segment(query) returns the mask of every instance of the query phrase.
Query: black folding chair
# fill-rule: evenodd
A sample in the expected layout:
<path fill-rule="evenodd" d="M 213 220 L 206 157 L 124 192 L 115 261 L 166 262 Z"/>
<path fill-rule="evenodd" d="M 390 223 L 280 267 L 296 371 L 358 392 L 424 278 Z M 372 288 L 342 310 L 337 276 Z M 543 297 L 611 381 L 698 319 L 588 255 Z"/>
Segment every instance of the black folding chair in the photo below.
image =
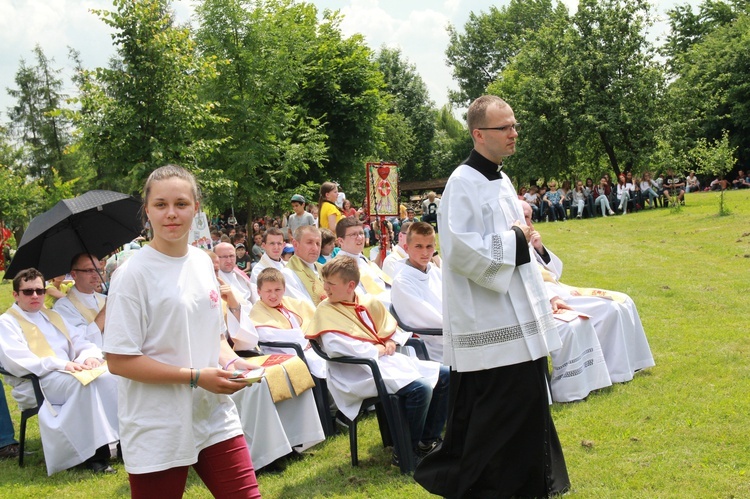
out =
<path fill-rule="evenodd" d="M 353 466 L 358 466 L 357 439 L 357 423 L 366 412 L 366 408 L 375 405 L 379 426 L 384 447 L 393 445 L 395 453 L 399 459 L 399 468 L 402 473 L 409 473 L 413 471 L 416 465 L 411 444 L 411 438 L 404 400 L 396 394 L 388 394 L 383 379 L 376 361 L 372 359 L 359 358 L 350 356 L 329 357 L 316 340 L 310 340 L 311 344 L 314 351 L 328 362 L 365 365 L 369 367 L 379 396 L 363 400 L 358 414 L 352 421 L 339 412 L 338 417 L 348 426 L 350 441 L 351 460 Z"/>
<path fill-rule="evenodd" d="M 26 433 L 27 420 L 38 414 L 39 409 L 44 402 L 44 397 L 40 387 L 39 378 L 33 373 L 20 377 L 31 381 L 37 403 L 36 407 L 21 410 L 21 420 L 19 434 L 19 458 L 18 463 L 21 468 L 24 464 L 24 460 Z M 0 368 L 0 374 L 7 376 L 15 376 L 1 367 Z"/>
<path fill-rule="evenodd" d="M 432 328 L 415 328 L 404 323 L 397 314 L 392 303 L 390 306 L 390 312 L 401 329 L 411 332 L 419 336 L 442 336 L 443 332 L 442 329 Z M 405 345 L 414 347 L 417 353 L 418 358 L 422 360 L 431 360 L 423 341 L 419 338 L 411 337 Z"/>

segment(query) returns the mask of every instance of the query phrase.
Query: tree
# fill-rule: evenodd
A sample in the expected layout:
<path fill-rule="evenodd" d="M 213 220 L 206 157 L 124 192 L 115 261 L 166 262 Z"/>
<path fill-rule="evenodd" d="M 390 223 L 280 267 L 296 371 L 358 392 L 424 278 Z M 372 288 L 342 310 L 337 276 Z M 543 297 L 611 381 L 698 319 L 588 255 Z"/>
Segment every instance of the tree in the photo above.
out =
<path fill-rule="evenodd" d="M 23 164 L 23 154 L 18 148 L 13 146 L 7 129 L 0 126 L 0 187 L 0 218 L 14 234 L 16 241 L 20 241 L 25 227 L 32 217 L 41 211 L 38 201 L 43 198 L 43 192 L 38 179 L 30 179 Z"/>
<path fill-rule="evenodd" d="M 696 146 L 690 153 L 698 165 L 698 172 L 704 174 L 716 177 L 723 180 L 725 175 L 731 171 L 736 163 L 735 153 L 737 149 L 730 146 L 729 134 L 728 131 L 724 130 L 720 139 L 710 143 L 704 138 L 699 139 Z M 720 198 L 719 215 L 724 216 L 730 214 L 728 208 L 726 208 L 724 194 L 726 190 L 722 188 Z"/>
<path fill-rule="evenodd" d="M 390 150 L 401 149 L 397 155 L 381 155 L 381 159 L 399 161 L 401 179 L 412 180 L 432 178 L 434 174 L 430 164 L 432 141 L 435 134 L 435 123 L 434 104 L 429 98 L 427 87 L 414 66 L 403 59 L 400 49 L 393 49 L 382 46 L 376 56 L 375 61 L 384 77 L 385 91 L 389 95 L 387 113 L 389 122 L 384 134 L 384 139 L 389 145 Z M 401 142 L 400 147 L 395 143 Z"/>
<path fill-rule="evenodd" d="M 500 8 L 490 7 L 489 13 L 471 14 L 464 28 L 464 33 L 460 34 L 453 25 L 448 27 L 450 41 L 446 53 L 448 65 L 452 67 L 454 80 L 458 83 L 459 91 L 449 93 L 451 101 L 460 106 L 465 106 L 485 92 L 488 85 L 496 80 L 506 66 L 536 31 L 544 25 L 553 12 L 552 0 L 511 0 L 508 5 Z"/>
<path fill-rule="evenodd" d="M 605 153 L 611 169 L 617 175 L 622 171 L 643 167 L 648 161 L 649 152 L 654 148 L 654 133 L 660 124 L 660 104 L 663 94 L 664 77 L 662 68 L 654 61 L 654 51 L 645 34 L 645 29 L 651 24 L 649 4 L 644 0 L 582 0 L 573 19 L 573 25 L 566 38 L 565 70 L 560 77 L 561 95 L 565 97 L 564 107 L 571 119 L 577 137 L 576 144 L 580 151 L 586 151 L 586 146 L 597 144 L 594 155 Z"/>
<path fill-rule="evenodd" d="M 452 107 L 447 104 L 438 110 L 434 111 L 435 116 L 436 130 L 431 149 L 432 153 L 430 164 L 433 172 L 432 178 L 448 177 L 461 162 L 468 157 L 469 152 L 472 148 L 472 140 L 464 124 L 454 117 Z"/>
<path fill-rule="evenodd" d="M 94 10 L 102 20 L 116 31 L 112 35 L 117 52 L 107 68 L 100 68 L 79 76 L 79 102 L 82 112 L 76 114 L 75 122 L 79 129 L 83 152 L 97 168 L 97 186 L 129 192 L 138 192 L 147 175 L 155 168 L 170 162 L 178 162 L 202 175 L 199 163 L 226 138 L 201 136 L 200 131 L 220 119 L 211 112 L 215 104 L 201 96 L 200 90 L 206 81 L 216 77 L 215 61 L 198 54 L 188 28 L 175 26 L 167 0 L 142 0 L 137 2 L 114 0 L 115 11 Z"/>
<path fill-rule="evenodd" d="M 65 97 L 62 93 L 63 83 L 59 76 L 61 70 L 52 67 L 54 60 L 48 59 L 39 45 L 34 48 L 35 65 L 29 67 L 23 59 L 15 77 L 15 82 L 18 88 L 7 90 L 9 95 L 16 99 L 16 103 L 8 112 L 12 128 L 24 146 L 29 175 L 42 180 L 44 185 L 50 186 L 52 182 L 52 168 L 66 174 L 68 170 L 65 159 L 65 150 L 70 140 L 67 120 L 61 108 L 61 104 Z"/>
<path fill-rule="evenodd" d="M 706 33 L 683 54 L 677 57 L 679 74 L 670 85 L 668 89 L 670 120 L 674 124 L 670 138 L 674 151 L 686 151 L 694 148 L 701 137 L 714 142 L 721 138 L 724 130 L 728 131 L 732 148 L 736 149 L 737 158 L 741 164 L 747 164 L 750 158 L 750 88 L 747 83 L 750 79 L 750 39 L 746 36 L 750 29 L 750 15 L 738 12 L 734 20 L 721 24 L 710 33 Z"/>
<path fill-rule="evenodd" d="M 315 40 L 317 22 L 316 11 L 311 5 L 286 2 L 262 2 L 235 0 L 207 0 L 196 9 L 201 26 L 196 35 L 201 52 L 220 62 L 220 74 L 203 87 L 204 94 L 217 98 L 216 111 L 225 119 L 214 124 L 209 131 L 215 135 L 228 137 L 227 141 L 210 156 L 212 174 L 238 181 L 231 186 L 220 183 L 213 186 L 211 193 L 214 203 L 228 205 L 231 193 L 249 212 L 278 208 L 281 202 L 276 193 L 303 181 L 308 171 L 321 168 L 327 149 L 326 138 L 321 121 L 308 115 L 305 108 L 294 102 L 296 94 L 304 83 L 304 64 L 306 49 Z"/>

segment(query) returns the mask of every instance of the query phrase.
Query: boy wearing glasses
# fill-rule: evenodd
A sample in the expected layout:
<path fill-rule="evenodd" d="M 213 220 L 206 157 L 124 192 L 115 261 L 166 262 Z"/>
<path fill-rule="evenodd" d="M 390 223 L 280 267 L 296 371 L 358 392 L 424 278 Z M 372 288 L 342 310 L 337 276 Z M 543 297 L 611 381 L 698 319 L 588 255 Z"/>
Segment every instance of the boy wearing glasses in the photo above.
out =
<path fill-rule="evenodd" d="M 6 376 L 6 382 L 13 387 L 13 395 L 22 410 L 37 405 L 30 381 L 20 377 L 32 373 L 38 376 L 47 402 L 38 408 L 39 425 L 48 475 L 80 464 L 97 473 L 115 473 L 107 463 L 110 455 L 109 444 L 119 441 L 117 411 L 117 380 L 106 370 L 101 349 L 85 338 L 83 331 L 76 328 L 57 313 L 43 308 L 45 291 L 43 275 L 32 268 L 19 272 L 13 280 L 14 305 L 0 317 L 0 364 L 14 376 Z"/>
<path fill-rule="evenodd" d="M 68 291 L 67 295 L 56 302 L 53 309 L 72 325 L 85 331 L 86 338 L 100 348 L 102 347 L 105 318 L 105 296 L 97 291 L 103 282 L 100 270 L 100 262 L 95 256 L 86 253 L 82 253 L 75 256 L 71 261 L 71 269 L 70 273 L 75 282 L 73 287 Z"/>
<path fill-rule="evenodd" d="M 365 245 L 364 229 L 362 223 L 352 217 L 346 217 L 337 223 L 336 233 L 340 247 L 339 255 L 349 256 L 357 262 L 361 277 L 357 288 L 360 292 L 373 296 L 382 302 L 388 310 L 391 303 L 391 291 L 392 279 L 376 264 L 364 256 L 362 252 Z"/>

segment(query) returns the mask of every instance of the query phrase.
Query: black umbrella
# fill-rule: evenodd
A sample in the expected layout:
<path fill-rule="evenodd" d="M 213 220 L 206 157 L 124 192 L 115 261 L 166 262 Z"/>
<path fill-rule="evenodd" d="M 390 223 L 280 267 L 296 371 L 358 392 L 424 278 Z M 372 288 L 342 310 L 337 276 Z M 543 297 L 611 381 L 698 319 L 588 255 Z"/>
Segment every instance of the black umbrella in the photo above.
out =
<path fill-rule="evenodd" d="M 71 260 L 76 254 L 86 252 L 101 258 L 139 235 L 142 229 L 140 214 L 141 202 L 131 196 L 113 191 L 93 190 L 75 198 L 62 200 L 49 210 L 33 219 L 26 230 L 16 253 L 3 278 L 12 279 L 21 270 L 31 267 L 37 268 L 48 279 L 69 272 Z"/>

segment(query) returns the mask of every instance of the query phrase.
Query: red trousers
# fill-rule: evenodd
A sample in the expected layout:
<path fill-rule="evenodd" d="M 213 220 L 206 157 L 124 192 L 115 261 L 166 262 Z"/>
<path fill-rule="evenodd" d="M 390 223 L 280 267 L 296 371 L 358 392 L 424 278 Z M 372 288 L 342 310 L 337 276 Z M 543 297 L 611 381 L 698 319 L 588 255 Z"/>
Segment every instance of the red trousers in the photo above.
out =
<path fill-rule="evenodd" d="M 261 497 L 251 459 L 244 436 L 240 435 L 225 441 L 220 442 L 202 450 L 198 456 L 198 460 L 193 466 L 200 477 L 214 497 L 219 498 L 256 499 Z M 185 490 L 189 466 L 183 466 L 153 473 L 137 474 L 129 474 L 129 479 L 132 498 L 150 498 L 157 497 L 161 499 L 182 498 Z"/>

